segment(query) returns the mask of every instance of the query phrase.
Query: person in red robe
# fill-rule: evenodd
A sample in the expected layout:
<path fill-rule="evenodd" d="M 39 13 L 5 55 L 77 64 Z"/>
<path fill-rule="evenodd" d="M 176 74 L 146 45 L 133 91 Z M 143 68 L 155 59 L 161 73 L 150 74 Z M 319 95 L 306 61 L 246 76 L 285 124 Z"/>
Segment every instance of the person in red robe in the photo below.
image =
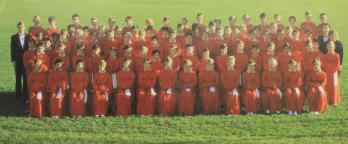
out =
<path fill-rule="evenodd" d="M 198 58 L 195 54 L 194 47 L 193 45 L 186 45 L 186 49 L 184 51 L 183 49 L 183 54 L 181 56 L 181 61 L 182 67 L 184 66 L 184 62 L 187 60 L 191 60 L 190 61 L 192 65 L 192 68 L 196 73 L 198 69 Z"/>
<path fill-rule="evenodd" d="M 49 55 L 46 54 L 44 45 L 42 44 L 44 43 L 39 42 L 37 45 L 37 51 L 33 58 L 31 62 L 29 62 L 31 65 L 31 69 L 35 68 L 34 67 L 34 65 L 35 61 L 39 60 L 43 63 L 41 64 L 44 65 L 49 69 L 51 65 L 50 60 L 50 59 Z"/>
<path fill-rule="evenodd" d="M 269 60 L 272 58 L 276 60 L 277 62 L 279 61 L 279 57 L 275 54 L 275 44 L 272 42 L 271 42 L 267 44 L 267 48 L 265 53 L 263 53 L 262 58 L 262 69 L 265 71 L 269 70 Z M 280 65 L 277 65 L 277 71 L 279 66 Z"/>
<path fill-rule="evenodd" d="M 200 91 L 199 93 L 201 97 L 201 103 L 202 109 L 204 114 L 215 114 L 219 111 L 220 107 L 220 103 L 219 98 L 220 98 L 219 93 L 220 95 L 219 86 L 219 77 L 218 73 L 214 70 L 214 60 L 210 58 L 206 60 L 206 68 L 204 71 L 200 71 L 199 76 L 199 87 Z"/>
<path fill-rule="evenodd" d="M 164 67 L 159 76 L 159 88 L 158 107 L 158 111 L 159 115 L 165 115 L 163 116 L 173 115 L 175 111 L 176 105 L 176 97 L 175 86 L 177 79 L 177 70 L 173 69 L 173 62 L 172 58 L 168 57 L 164 59 Z"/>
<path fill-rule="evenodd" d="M 102 46 L 102 50 L 105 58 L 108 58 L 110 53 L 110 51 L 112 48 L 116 48 L 118 44 L 117 40 L 116 42 L 114 31 L 108 31 L 107 36 L 103 42 Z"/>
<path fill-rule="evenodd" d="M 318 41 L 314 40 L 315 41 L 309 40 L 305 42 L 306 48 L 306 52 L 304 53 L 303 62 L 303 70 L 305 74 L 305 75 L 309 72 L 313 70 L 313 60 L 316 58 L 322 59 L 323 55 L 324 54 L 319 51 L 319 45 Z"/>
<path fill-rule="evenodd" d="M 242 83 L 243 103 L 245 107 L 245 109 L 244 110 L 247 115 L 251 115 L 257 112 L 258 112 L 260 103 L 260 90 L 259 92 L 260 84 L 260 76 L 258 72 L 256 70 L 256 64 L 254 60 L 249 60 L 248 63 L 247 69 L 242 75 Z"/>
<path fill-rule="evenodd" d="M 261 72 L 262 70 L 262 56 L 261 58 L 260 53 L 259 46 L 257 45 L 252 45 L 251 48 L 251 54 L 249 56 L 249 60 L 253 60 L 255 63 L 256 70 L 257 72 Z"/>
<path fill-rule="evenodd" d="M 92 84 L 93 88 L 92 105 L 92 114 L 96 117 L 103 117 L 107 114 L 109 103 L 110 96 L 112 91 L 112 81 L 110 73 L 107 72 L 106 69 L 107 64 L 105 60 L 101 60 L 99 66 L 99 71 L 94 73 L 93 74 L 93 79 Z"/>
<path fill-rule="evenodd" d="M 172 69 L 173 69 L 177 71 L 181 70 L 180 69 L 181 63 L 180 54 L 180 50 L 177 50 L 179 49 L 175 46 L 171 47 L 169 52 L 169 56 L 172 60 Z"/>
<path fill-rule="evenodd" d="M 78 65 L 76 65 L 78 61 L 84 61 L 84 62 L 88 61 L 88 56 L 86 54 L 85 46 L 83 45 L 77 45 L 78 48 L 77 49 L 75 54 L 71 55 L 71 64 L 72 64 L 71 66 L 72 70 L 76 70 L 76 66 Z M 87 72 L 88 67 L 86 66 L 84 66 L 84 68 Z"/>
<path fill-rule="evenodd" d="M 282 86 L 282 78 L 280 73 L 277 69 L 278 61 L 274 58 L 270 58 L 268 62 L 269 63 L 269 67 L 263 71 L 261 78 L 263 91 L 262 96 L 262 103 L 266 114 L 276 113 L 280 113 L 281 109 L 281 102 L 282 94 L 281 90 Z"/>
<path fill-rule="evenodd" d="M 150 58 L 152 66 L 151 66 L 153 71 L 154 71 L 157 77 L 158 77 L 160 73 L 163 68 L 162 69 L 163 65 L 162 60 L 160 56 L 161 55 L 160 51 L 156 50 L 153 50 L 152 52 L 152 56 Z"/>
<path fill-rule="evenodd" d="M 71 88 L 69 100 L 70 110 L 70 115 L 73 117 L 80 117 L 86 114 L 86 105 L 88 98 L 88 93 L 87 89 L 88 83 L 88 74 L 85 70 L 85 62 L 81 60 L 77 60 L 76 64 L 76 68 L 74 72 L 71 73 Z"/>
<path fill-rule="evenodd" d="M 321 61 L 318 57 L 313 60 L 313 71 L 308 72 L 307 76 L 305 80 L 305 84 L 307 89 L 307 101 L 310 113 L 311 114 L 318 114 L 324 112 L 327 107 L 327 94 L 325 89 L 326 81 L 327 79 L 326 74 L 321 68 Z"/>
<path fill-rule="evenodd" d="M 64 71 L 66 71 L 70 70 L 70 57 L 66 54 L 68 54 L 66 50 L 65 49 L 65 45 L 62 44 L 57 50 L 53 50 L 55 51 L 51 60 L 52 64 L 51 64 L 52 66 L 55 65 L 55 61 L 59 59 L 62 59 L 64 63 L 63 68 Z"/>
<path fill-rule="evenodd" d="M 283 76 L 284 92 L 285 99 L 284 103 L 289 115 L 295 115 L 295 117 L 298 113 L 302 112 L 304 100 L 304 94 L 302 88 L 303 81 L 303 77 L 302 73 L 298 68 L 297 63 L 295 59 L 292 59 L 288 61 L 289 65 L 288 71 L 284 72 Z"/>
<path fill-rule="evenodd" d="M 151 57 L 151 53 L 147 50 L 149 50 L 148 47 L 143 46 L 142 48 L 141 46 L 141 50 L 136 53 L 135 52 L 134 58 L 134 62 L 132 62 L 136 64 L 134 64 L 135 66 L 135 71 L 141 71 L 143 68 L 143 63 L 145 58 L 149 58 Z"/>
<path fill-rule="evenodd" d="M 37 52 L 36 43 L 34 39 L 30 39 L 28 43 L 28 50 L 24 52 L 23 57 L 23 61 L 24 67 L 26 71 L 26 74 L 29 75 L 29 73 L 33 71 L 34 62 L 34 58 Z"/>
<path fill-rule="evenodd" d="M 242 41 L 238 41 L 236 45 L 236 52 L 233 56 L 235 57 L 236 64 L 235 66 L 238 71 L 242 72 L 246 69 L 248 61 L 248 53 L 247 55 L 244 51 L 244 42 Z"/>
<path fill-rule="evenodd" d="M 220 72 L 220 81 L 222 85 L 222 92 L 224 96 L 224 102 L 225 114 L 228 115 L 239 115 L 240 113 L 240 105 L 241 107 L 240 101 L 241 93 L 240 95 L 240 90 L 241 78 L 241 73 L 236 69 L 235 68 L 235 57 L 233 56 L 228 56 L 227 58 L 226 71 L 224 71 Z"/>
<path fill-rule="evenodd" d="M 212 52 L 212 51 L 214 47 L 214 43 L 210 40 L 209 39 L 209 32 L 205 32 L 201 35 L 201 39 L 199 40 L 197 50 L 198 50 L 197 53 L 198 51 L 198 56 L 201 57 L 203 56 L 203 53 L 204 49 L 207 49 Z M 213 56 L 213 53 L 212 54 Z"/>
<path fill-rule="evenodd" d="M 32 22 L 33 20 L 33 24 L 30 28 L 29 26 L 28 32 L 31 36 L 32 38 L 36 38 L 36 36 L 40 33 L 44 34 L 42 33 L 44 32 L 44 28 L 42 28 L 40 24 L 41 24 L 41 20 L 40 16 L 34 16 Z"/>
<path fill-rule="evenodd" d="M 338 55 L 335 51 L 335 44 L 333 41 L 329 41 L 327 44 L 328 53 L 323 55 L 323 69 L 326 73 L 327 80 L 325 89 L 327 93 L 327 96 L 328 104 L 337 105 L 340 103 L 340 93 L 339 74 L 340 64 L 340 60 L 339 53 Z"/>
<path fill-rule="evenodd" d="M 220 54 L 216 56 L 216 65 L 217 69 L 220 73 L 226 71 L 227 69 L 227 65 L 228 53 L 227 55 L 228 51 L 228 48 L 226 44 L 222 44 L 221 46 L 220 44 Z"/>
<path fill-rule="evenodd" d="M 47 73 L 46 73 L 48 69 L 45 65 L 43 65 L 41 60 L 36 60 L 34 64 L 34 66 L 33 70 L 29 75 L 28 83 L 29 93 L 29 104 L 30 102 L 29 115 L 31 117 L 41 118 L 44 116 L 45 112 L 45 103 L 47 88 Z"/>
<path fill-rule="evenodd" d="M 145 58 L 143 67 L 144 66 L 143 70 L 138 72 L 138 78 L 137 76 L 138 82 L 138 87 L 137 94 L 138 98 L 137 107 L 137 114 L 142 116 L 149 115 L 153 115 L 155 111 L 155 98 L 157 95 L 155 88 L 156 82 L 157 80 L 155 72 L 152 69 L 151 65 L 151 61 L 149 58 Z"/>
<path fill-rule="evenodd" d="M 118 53 L 117 54 L 117 50 L 118 49 L 115 48 L 111 49 L 109 53 L 109 57 L 106 62 L 107 62 L 107 66 L 106 68 L 107 72 L 111 74 L 112 80 L 112 87 L 115 91 L 117 87 L 117 73 L 119 70 L 120 66 L 120 62 L 117 55 Z"/>
<path fill-rule="evenodd" d="M 210 50 L 208 49 L 204 49 L 202 52 L 202 56 L 198 62 L 198 71 L 201 72 L 206 70 L 207 60 L 211 59 L 210 56 Z"/>
<path fill-rule="evenodd" d="M 65 64 L 63 60 L 64 59 L 56 59 L 55 62 L 53 69 L 49 72 L 48 81 L 48 87 L 50 91 L 50 115 L 55 118 L 61 117 L 64 115 L 66 90 L 67 89 L 68 81 L 67 70 L 64 70 L 64 66 Z"/>
<path fill-rule="evenodd" d="M 301 22 L 300 28 L 302 33 L 303 31 L 303 33 L 307 30 L 309 30 L 313 32 L 313 38 L 317 36 L 318 35 L 316 23 L 315 25 L 312 21 L 312 13 L 311 13 L 308 11 L 306 11 L 305 14 L 305 20 L 302 24 Z"/>
<path fill-rule="evenodd" d="M 296 60 L 297 68 L 300 72 L 302 69 L 302 52 L 294 51 L 292 51 L 292 45 L 291 47 L 290 43 L 285 43 L 283 47 L 283 51 L 280 53 L 278 55 L 280 67 L 280 71 L 283 73 L 287 72 L 289 69 L 289 61 L 292 59 Z"/>
<path fill-rule="evenodd" d="M 193 66 L 191 61 L 187 59 L 187 60 L 184 61 L 183 69 L 184 70 L 179 73 L 179 81 L 178 85 L 179 89 L 178 96 L 178 114 L 181 115 L 193 115 L 195 110 L 196 95 L 197 79 L 197 75 L 192 68 L 192 66 Z"/>
<path fill-rule="evenodd" d="M 291 51 L 294 52 L 304 53 L 306 51 L 305 48 L 305 42 L 300 38 L 300 34 L 299 30 L 293 30 L 292 35 L 292 39 L 291 37 L 290 43 L 292 47 Z"/>
<path fill-rule="evenodd" d="M 53 40 L 52 37 L 55 33 L 56 34 L 59 36 L 60 32 L 59 28 L 57 28 L 56 23 L 56 17 L 54 16 L 50 16 L 48 19 L 48 23 L 49 25 L 47 29 L 46 29 L 44 33 L 45 37 L 50 39 Z"/>
<path fill-rule="evenodd" d="M 118 84 L 117 90 L 115 94 L 115 98 L 116 97 L 114 102 L 116 107 L 116 115 L 121 116 L 127 116 L 131 114 L 132 112 L 132 100 L 134 96 L 134 88 L 135 74 L 132 70 L 131 72 L 131 63 L 132 63 L 130 59 L 126 59 L 123 63 L 122 71 L 121 69 L 117 74 L 117 86 Z"/>
<path fill-rule="evenodd" d="M 88 58 L 88 71 L 92 73 L 95 73 L 99 71 L 99 66 L 100 62 L 104 59 L 103 58 L 101 55 L 101 47 L 97 45 L 96 45 L 94 46 L 93 47 L 93 51 L 91 56 L 89 57 Z"/>

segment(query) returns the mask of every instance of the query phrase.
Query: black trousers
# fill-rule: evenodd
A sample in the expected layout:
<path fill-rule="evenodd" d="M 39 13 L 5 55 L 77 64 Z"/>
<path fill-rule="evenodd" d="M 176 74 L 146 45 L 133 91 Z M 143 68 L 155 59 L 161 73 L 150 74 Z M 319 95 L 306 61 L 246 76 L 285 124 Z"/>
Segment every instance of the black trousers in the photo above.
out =
<path fill-rule="evenodd" d="M 24 67 L 23 60 L 24 59 L 19 59 L 17 60 L 16 61 L 15 69 L 16 83 L 16 94 L 17 98 L 21 98 L 24 102 L 28 100 L 28 96 L 27 79 L 26 72 Z"/>

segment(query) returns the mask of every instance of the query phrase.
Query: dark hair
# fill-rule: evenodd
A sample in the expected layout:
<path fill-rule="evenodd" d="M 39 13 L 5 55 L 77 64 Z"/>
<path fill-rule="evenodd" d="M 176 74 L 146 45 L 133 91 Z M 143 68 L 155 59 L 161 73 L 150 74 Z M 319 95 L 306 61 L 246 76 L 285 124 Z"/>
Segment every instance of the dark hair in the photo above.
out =
<path fill-rule="evenodd" d="M 72 15 L 72 18 L 77 17 L 79 18 L 80 17 L 79 14 L 76 13 Z"/>

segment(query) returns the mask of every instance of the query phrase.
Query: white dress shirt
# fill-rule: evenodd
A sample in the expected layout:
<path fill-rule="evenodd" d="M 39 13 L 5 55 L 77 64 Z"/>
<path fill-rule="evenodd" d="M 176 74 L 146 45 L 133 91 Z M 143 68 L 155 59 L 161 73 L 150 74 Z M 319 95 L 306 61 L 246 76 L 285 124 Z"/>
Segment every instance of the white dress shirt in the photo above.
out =
<path fill-rule="evenodd" d="M 24 48 L 25 34 L 19 34 L 20 44 L 21 42 L 22 49 L 24 49 Z"/>

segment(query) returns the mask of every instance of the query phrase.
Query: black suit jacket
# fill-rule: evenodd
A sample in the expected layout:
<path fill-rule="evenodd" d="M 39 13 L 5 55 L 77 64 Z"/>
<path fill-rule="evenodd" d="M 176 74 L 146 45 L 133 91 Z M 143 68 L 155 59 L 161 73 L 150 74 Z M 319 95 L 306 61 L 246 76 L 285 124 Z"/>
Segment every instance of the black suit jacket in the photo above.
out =
<path fill-rule="evenodd" d="M 30 36 L 29 34 L 25 34 L 24 47 L 23 49 L 20 42 L 19 34 L 17 33 L 11 36 L 11 62 L 17 62 L 15 63 L 22 62 L 23 57 L 23 53 L 28 49 L 28 43 Z"/>

